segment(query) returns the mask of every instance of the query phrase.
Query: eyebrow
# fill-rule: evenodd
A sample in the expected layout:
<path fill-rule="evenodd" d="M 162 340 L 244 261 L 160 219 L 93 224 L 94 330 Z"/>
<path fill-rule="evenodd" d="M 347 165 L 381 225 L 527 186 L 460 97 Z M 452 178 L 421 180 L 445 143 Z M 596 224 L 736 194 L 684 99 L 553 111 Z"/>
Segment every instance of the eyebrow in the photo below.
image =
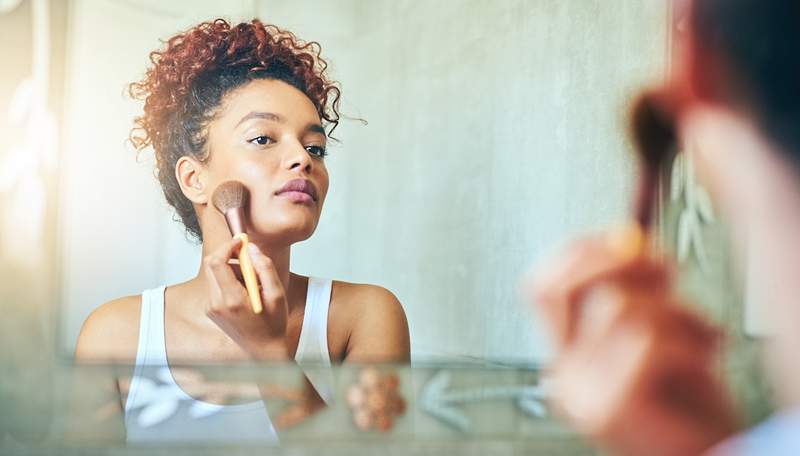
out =
<path fill-rule="evenodd" d="M 310 123 L 310 124 L 306 126 L 305 130 L 311 132 L 315 133 L 319 133 L 326 136 L 326 132 L 323 126 L 317 123 Z"/>
<path fill-rule="evenodd" d="M 279 114 L 269 112 L 253 111 L 244 116 L 236 125 L 236 128 L 247 120 L 256 119 L 264 119 L 280 123 L 286 123 L 286 118 Z M 326 131 L 322 125 L 318 123 L 310 123 L 305 128 L 306 131 L 326 135 Z"/>
<path fill-rule="evenodd" d="M 263 112 L 253 111 L 244 116 L 237 124 L 237 127 L 246 121 L 252 119 L 264 119 L 274 121 L 280 123 L 285 123 L 286 119 L 282 116 L 278 114 L 269 112 Z"/>

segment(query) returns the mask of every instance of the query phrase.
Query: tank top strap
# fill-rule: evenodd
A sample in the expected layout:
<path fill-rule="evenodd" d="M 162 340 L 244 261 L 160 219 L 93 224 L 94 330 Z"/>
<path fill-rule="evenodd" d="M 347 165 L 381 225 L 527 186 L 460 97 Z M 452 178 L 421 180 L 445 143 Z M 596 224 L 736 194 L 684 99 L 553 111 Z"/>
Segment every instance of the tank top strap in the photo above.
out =
<path fill-rule="evenodd" d="M 164 297 L 165 285 L 155 288 L 142 291 L 141 298 L 138 343 L 134 370 L 129 389 L 129 394 L 125 402 L 126 412 L 138 406 L 140 385 L 143 378 L 149 375 L 146 371 L 148 367 L 159 366 L 167 366 L 167 360 L 164 330 Z"/>
<path fill-rule="evenodd" d="M 165 340 L 164 315 L 164 311 L 165 307 L 164 302 L 165 286 L 161 286 L 156 288 L 145 291 L 142 295 L 142 312 L 140 324 L 139 345 L 137 352 L 137 366 L 139 363 L 139 353 L 144 353 L 143 365 L 167 366 L 168 362 Z"/>
<path fill-rule="evenodd" d="M 306 302 L 302 327 L 295 359 L 321 398 L 329 405 L 333 402 L 335 387 L 335 381 L 330 367 L 331 363 L 327 338 L 328 318 L 332 288 L 332 280 L 309 277 Z"/>
<path fill-rule="evenodd" d="M 328 318 L 332 287 L 332 280 L 309 277 L 306 301 L 302 327 L 295 359 L 300 364 L 315 364 L 330 365 L 330 357 L 327 336 Z"/>

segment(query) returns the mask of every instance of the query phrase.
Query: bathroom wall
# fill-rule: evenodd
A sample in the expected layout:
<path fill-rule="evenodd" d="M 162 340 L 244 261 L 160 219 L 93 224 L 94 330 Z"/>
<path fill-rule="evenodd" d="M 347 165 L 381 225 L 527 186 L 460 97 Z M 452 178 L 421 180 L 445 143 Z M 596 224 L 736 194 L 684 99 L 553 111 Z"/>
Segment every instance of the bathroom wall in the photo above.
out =
<path fill-rule="evenodd" d="M 660 1 L 487 1 L 429 2 L 380 0 L 368 2 L 352 1 L 336 4 L 270 1 L 259 3 L 259 16 L 321 43 L 343 88 L 345 113 L 370 122 L 345 121 L 338 132 L 343 142 L 332 150 L 332 198 L 318 234 L 296 250 L 295 266 L 309 273 L 382 284 L 395 292 L 404 304 L 411 324 L 413 358 L 470 357 L 500 360 L 545 359 L 550 353 L 543 336 L 531 330 L 530 313 L 517 297 L 516 284 L 528 267 L 568 235 L 620 222 L 627 210 L 632 163 L 626 136 L 624 111 L 628 98 L 646 82 L 660 79 L 665 72 L 668 7 Z"/>
<path fill-rule="evenodd" d="M 630 0 L 568 2 L 553 0 L 415 2 L 411 1 L 274 1 L 190 4 L 132 1 L 76 0 L 70 17 L 66 135 L 60 221 L 64 352 L 70 352 L 82 321 L 92 309 L 108 299 L 191 277 L 197 270 L 200 250 L 186 241 L 179 225 L 173 222 L 151 172 L 151 155 L 145 151 L 139 160 L 122 143 L 139 106 L 123 97 L 124 85 L 143 74 L 148 51 L 172 33 L 202 18 L 255 15 L 293 31 L 301 38 L 319 41 L 335 78 L 342 83 L 344 120 L 335 133 L 342 142 L 330 148 L 331 190 L 320 227 L 312 239 L 296 247 L 292 261 L 297 272 L 357 282 L 377 283 L 391 289 L 404 305 L 410 322 L 413 360 L 420 362 L 439 359 L 514 361 L 545 361 L 551 352 L 528 310 L 517 297 L 517 283 L 530 266 L 568 235 L 617 223 L 626 215 L 633 166 L 625 129 L 625 102 L 645 82 L 661 79 L 665 73 L 668 12 L 666 2 Z"/>

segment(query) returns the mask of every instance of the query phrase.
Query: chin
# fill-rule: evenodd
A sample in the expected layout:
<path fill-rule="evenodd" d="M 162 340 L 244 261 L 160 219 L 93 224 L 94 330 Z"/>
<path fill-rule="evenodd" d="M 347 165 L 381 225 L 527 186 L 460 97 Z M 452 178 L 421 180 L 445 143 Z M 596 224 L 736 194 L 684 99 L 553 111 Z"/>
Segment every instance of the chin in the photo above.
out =
<path fill-rule="evenodd" d="M 262 221 L 254 220 L 251 229 L 250 236 L 256 239 L 263 239 L 266 243 L 271 244 L 277 243 L 289 245 L 306 240 L 314 233 L 317 225 L 317 220 L 292 218 L 291 219 L 275 220 L 276 219 Z"/>

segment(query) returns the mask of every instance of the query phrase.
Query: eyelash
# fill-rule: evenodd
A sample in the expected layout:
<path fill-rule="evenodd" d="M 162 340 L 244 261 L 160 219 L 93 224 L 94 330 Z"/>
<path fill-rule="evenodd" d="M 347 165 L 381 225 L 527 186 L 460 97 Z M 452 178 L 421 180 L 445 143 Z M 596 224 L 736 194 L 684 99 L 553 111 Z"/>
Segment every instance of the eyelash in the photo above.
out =
<path fill-rule="evenodd" d="M 308 146 L 304 149 L 316 158 L 320 158 L 321 159 L 327 156 L 328 154 L 327 149 L 321 146 Z M 311 149 L 317 150 L 313 153 Z"/>
<path fill-rule="evenodd" d="M 322 158 L 327 157 L 328 153 L 325 147 L 319 146 L 306 146 L 305 150 L 315 158 Z M 265 146 L 275 142 L 271 138 L 265 135 L 260 135 L 249 140 L 250 143 L 256 145 L 261 146 Z"/>
<path fill-rule="evenodd" d="M 258 140 L 262 139 L 267 140 L 271 143 L 271 142 L 275 142 L 269 137 L 264 135 L 260 135 L 250 140 L 249 142 L 256 145 L 261 145 L 263 146 L 268 144 L 266 142 L 262 143 L 258 141 Z"/>

